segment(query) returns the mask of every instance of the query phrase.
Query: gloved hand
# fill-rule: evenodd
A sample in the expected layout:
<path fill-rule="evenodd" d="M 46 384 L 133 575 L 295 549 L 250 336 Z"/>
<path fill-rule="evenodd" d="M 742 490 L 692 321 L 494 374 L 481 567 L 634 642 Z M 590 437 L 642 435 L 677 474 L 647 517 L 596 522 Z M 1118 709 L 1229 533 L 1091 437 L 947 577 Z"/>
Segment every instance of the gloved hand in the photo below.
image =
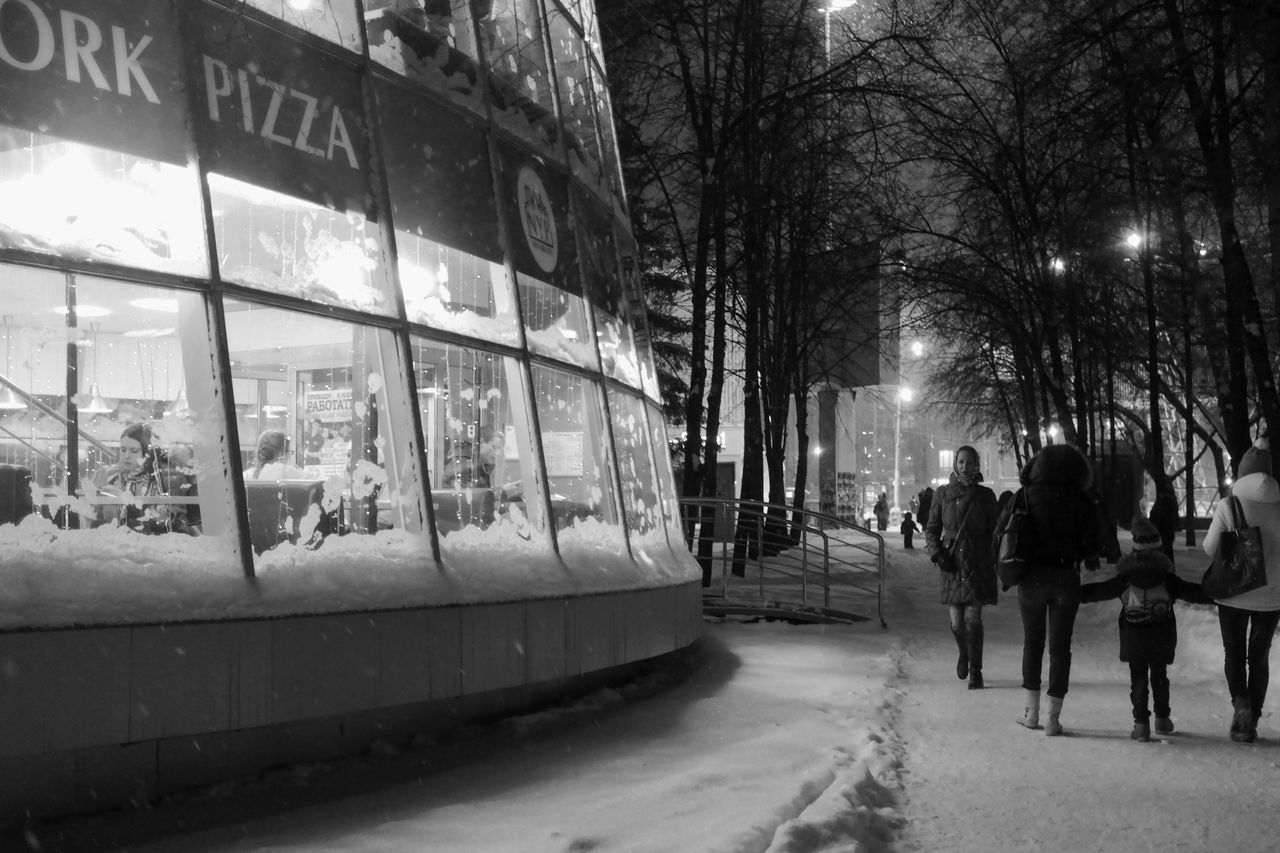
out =
<path fill-rule="evenodd" d="M 933 560 L 940 570 L 948 574 L 954 574 L 957 569 L 955 558 L 948 551 L 940 551 L 934 555 Z"/>

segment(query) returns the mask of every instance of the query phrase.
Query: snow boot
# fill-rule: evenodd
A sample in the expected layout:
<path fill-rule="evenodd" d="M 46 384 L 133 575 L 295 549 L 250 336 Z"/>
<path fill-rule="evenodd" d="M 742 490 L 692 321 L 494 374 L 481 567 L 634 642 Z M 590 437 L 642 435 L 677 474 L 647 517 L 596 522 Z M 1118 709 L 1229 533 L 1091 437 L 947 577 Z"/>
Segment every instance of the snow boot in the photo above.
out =
<path fill-rule="evenodd" d="M 1040 728 L 1039 721 L 1039 712 L 1040 694 L 1038 690 L 1034 690 L 1024 689 L 1025 704 L 1024 709 L 1024 715 L 1016 721 L 1019 725 L 1031 729 L 1036 729 Z"/>
<path fill-rule="evenodd" d="M 957 644 L 959 652 L 956 668 L 956 674 L 959 679 L 964 679 L 969 676 L 970 668 L 969 652 L 967 634 L 966 630 L 962 627 L 958 628 L 952 628 L 952 632 Z"/>
<path fill-rule="evenodd" d="M 1229 732 L 1230 739 L 1234 742 L 1243 743 L 1252 743 L 1256 738 L 1256 730 L 1249 697 L 1233 697 L 1233 717 Z"/>
<path fill-rule="evenodd" d="M 968 628 L 969 685 L 967 689 L 972 690 L 984 689 L 984 684 L 982 674 L 984 630 L 982 623 Z"/>
<path fill-rule="evenodd" d="M 1172 734 L 1175 730 L 1174 724 L 1170 718 L 1157 716 L 1154 721 L 1154 731 L 1158 734 Z"/>
<path fill-rule="evenodd" d="M 1060 715 L 1063 703 L 1063 699 L 1058 697 L 1049 696 L 1049 705 L 1048 718 L 1045 724 L 1045 734 L 1050 737 L 1063 735 L 1063 728 L 1060 723 Z"/>
<path fill-rule="evenodd" d="M 1135 722 L 1133 729 L 1131 733 L 1131 739 L 1141 742 L 1151 742 L 1150 734 L 1151 730 L 1148 722 L 1144 720 Z"/>

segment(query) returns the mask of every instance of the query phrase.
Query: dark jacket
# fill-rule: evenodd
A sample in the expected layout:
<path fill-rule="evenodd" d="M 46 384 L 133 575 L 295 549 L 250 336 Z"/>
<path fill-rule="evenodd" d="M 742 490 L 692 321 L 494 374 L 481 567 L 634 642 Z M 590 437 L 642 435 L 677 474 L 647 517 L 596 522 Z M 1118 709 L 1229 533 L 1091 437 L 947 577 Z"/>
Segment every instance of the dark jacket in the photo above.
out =
<path fill-rule="evenodd" d="M 953 473 L 949 483 L 935 490 L 924 532 L 926 545 L 930 558 L 935 560 L 944 550 L 949 550 L 958 567 L 955 573 L 940 572 L 940 598 L 942 604 L 995 604 L 997 600 L 997 584 L 992 547 L 992 535 L 997 515 L 997 501 L 993 490 L 976 482 L 967 486 L 960 482 Z"/>
<path fill-rule="evenodd" d="M 1088 462 L 1078 450 L 1068 445 L 1049 445 L 1036 454 L 1020 472 L 1021 495 L 1006 508 L 997 524 L 997 529 L 1002 529 L 1012 506 L 1025 500 L 1031 523 L 1026 534 L 1031 577 L 1057 571 L 1078 571 L 1081 561 L 1091 570 L 1099 566 L 1102 541 L 1097 504 L 1091 489 L 1092 477 Z"/>
<path fill-rule="evenodd" d="M 1105 581 L 1081 584 L 1081 598 L 1083 602 L 1098 602 L 1122 597 L 1130 585 L 1143 589 L 1150 589 L 1163 583 L 1173 600 L 1208 603 L 1198 584 L 1182 580 L 1174 571 L 1172 564 L 1161 550 L 1134 551 L 1119 560 L 1116 577 Z M 1119 617 L 1119 659 L 1126 662 L 1168 664 L 1174 661 L 1177 638 L 1176 620 L 1171 609 L 1168 621 L 1145 624 L 1136 624 L 1125 619 L 1122 607 Z"/>

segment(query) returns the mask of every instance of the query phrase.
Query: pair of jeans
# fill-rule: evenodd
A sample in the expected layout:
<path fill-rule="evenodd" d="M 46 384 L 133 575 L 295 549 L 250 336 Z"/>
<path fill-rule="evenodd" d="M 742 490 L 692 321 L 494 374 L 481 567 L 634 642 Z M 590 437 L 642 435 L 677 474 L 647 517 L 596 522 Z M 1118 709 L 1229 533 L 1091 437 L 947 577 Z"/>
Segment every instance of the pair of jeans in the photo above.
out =
<path fill-rule="evenodd" d="M 1023 688 L 1038 692 L 1041 687 L 1042 666 L 1047 632 L 1050 664 L 1047 694 L 1054 698 L 1064 698 L 1068 690 L 1071 658 L 1071 644 L 1074 622 L 1081 600 L 1079 572 L 1074 565 L 1065 564 L 1058 566 L 1033 566 L 1017 589 L 1024 634 L 1022 669 Z"/>
<path fill-rule="evenodd" d="M 1148 706 L 1149 695 L 1153 700 L 1155 716 L 1159 718 L 1167 718 L 1171 715 L 1170 700 L 1170 683 L 1167 673 L 1167 665 L 1160 663 L 1151 663 L 1130 661 L 1129 665 L 1131 686 L 1130 695 L 1133 711 L 1134 722 L 1146 722 L 1150 717 Z"/>
<path fill-rule="evenodd" d="M 1233 699 L 1247 697 L 1255 720 L 1260 716 L 1269 684 L 1269 655 L 1273 637 L 1280 622 L 1280 611 L 1251 611 L 1218 604 L 1220 628 L 1224 650 L 1224 670 L 1230 694 Z"/>

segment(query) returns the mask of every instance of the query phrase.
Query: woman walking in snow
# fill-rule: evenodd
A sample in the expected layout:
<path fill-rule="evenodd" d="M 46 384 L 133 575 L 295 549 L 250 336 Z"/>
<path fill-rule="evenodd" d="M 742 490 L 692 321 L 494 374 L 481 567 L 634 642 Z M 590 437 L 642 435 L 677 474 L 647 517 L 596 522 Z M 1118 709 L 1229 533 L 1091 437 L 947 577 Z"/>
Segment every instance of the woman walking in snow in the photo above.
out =
<path fill-rule="evenodd" d="M 957 677 L 969 679 L 969 689 L 982 689 L 984 685 L 982 674 L 984 630 L 982 620 L 982 607 L 997 602 L 997 587 L 992 548 L 992 536 L 997 516 L 995 493 L 983 484 L 978 454 L 974 448 L 966 445 L 956 450 L 953 471 L 947 484 L 939 487 L 934 495 L 925 527 L 925 542 L 931 559 L 940 569 L 940 601 L 949 607 L 951 630 L 958 646 Z"/>
<path fill-rule="evenodd" d="M 1233 706 L 1233 716 L 1229 734 L 1234 742 L 1254 743 L 1269 681 L 1269 654 L 1273 638 L 1280 621 L 1280 484 L 1276 479 L 1268 440 L 1262 437 L 1245 453 L 1238 466 L 1236 479 L 1231 488 L 1232 497 L 1238 500 L 1247 524 L 1261 528 L 1263 552 L 1268 583 L 1254 590 L 1216 601 L 1224 650 L 1225 674 Z M 1230 500 L 1219 501 L 1203 544 L 1205 552 L 1213 556 L 1223 533 L 1234 528 Z"/>
<path fill-rule="evenodd" d="M 1084 456 L 1071 445 L 1049 445 L 1038 452 L 1020 471 L 1021 490 L 1031 520 L 1024 534 L 1028 569 L 1018 588 L 1019 605 L 1024 631 L 1022 674 L 1024 693 L 1024 715 L 1017 722 L 1024 727 L 1038 730 L 1042 667 L 1047 633 L 1049 653 L 1048 718 L 1043 730 L 1050 736 L 1062 735 L 1060 714 L 1069 683 L 1072 633 L 1081 598 L 1079 569 L 1082 561 L 1091 572 L 1099 567 L 1101 544 L 1096 502 L 1090 490 L 1092 482 L 1090 467 Z M 1020 503 L 1015 497 L 999 520 L 996 528 L 1003 531 L 1008 514 Z"/>

